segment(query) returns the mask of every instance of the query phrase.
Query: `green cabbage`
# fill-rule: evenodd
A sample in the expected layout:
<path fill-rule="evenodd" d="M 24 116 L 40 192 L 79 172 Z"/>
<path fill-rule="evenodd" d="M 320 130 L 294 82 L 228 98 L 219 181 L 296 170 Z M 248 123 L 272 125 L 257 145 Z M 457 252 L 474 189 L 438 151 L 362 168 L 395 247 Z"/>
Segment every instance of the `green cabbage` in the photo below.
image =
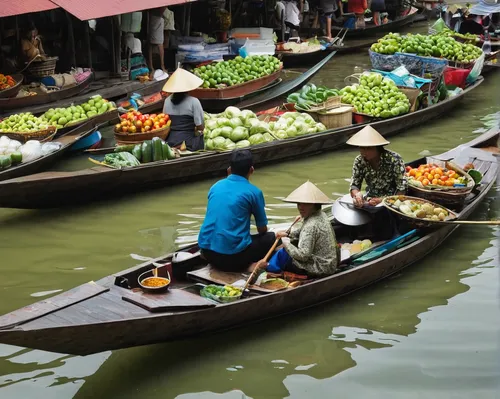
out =
<path fill-rule="evenodd" d="M 264 136 L 260 133 L 259 133 L 249 137 L 248 141 L 249 141 L 251 145 L 254 145 L 259 144 L 265 142 Z"/>
<path fill-rule="evenodd" d="M 287 139 L 288 137 L 288 136 L 285 130 L 280 130 L 274 133 L 274 135 L 279 139 Z"/>
<path fill-rule="evenodd" d="M 241 140 L 236 143 L 236 148 L 243 148 L 247 147 L 251 145 L 250 141 L 246 140 Z"/>
<path fill-rule="evenodd" d="M 241 112 L 237 107 L 231 106 L 229 107 L 227 107 L 224 113 L 226 117 L 230 119 L 233 118 L 239 117 L 241 116 Z"/>
<path fill-rule="evenodd" d="M 220 136 L 221 136 L 226 139 L 230 137 L 233 130 L 232 128 L 228 126 L 225 126 L 221 128 L 221 131 Z"/>
<path fill-rule="evenodd" d="M 241 140 L 245 140 L 249 138 L 249 133 L 247 129 L 241 126 L 234 128 L 229 138 L 234 142 L 237 142 Z"/>
<path fill-rule="evenodd" d="M 208 139 L 207 141 L 206 139 L 205 145 L 205 149 L 210 150 L 214 150 L 215 146 L 214 148 L 214 143 L 212 139 Z"/>
<path fill-rule="evenodd" d="M 317 123 L 316 126 L 316 130 L 319 132 L 327 130 L 326 126 L 325 125 L 321 123 Z"/>
<path fill-rule="evenodd" d="M 316 123 L 316 122 L 312 116 L 308 114 L 302 114 L 303 117 L 305 122 L 306 123 L 310 125 L 315 125 Z"/>
<path fill-rule="evenodd" d="M 223 137 L 219 136 L 213 139 L 213 145 L 214 149 L 223 149 L 224 144 L 225 146 L 226 139 Z"/>
<path fill-rule="evenodd" d="M 269 127 L 267 123 L 260 121 L 257 119 L 250 121 L 252 122 L 252 126 L 250 129 L 250 135 L 252 135 L 260 133 L 264 133 L 269 132 Z"/>
<path fill-rule="evenodd" d="M 269 123 L 269 128 L 271 131 L 275 130 L 275 126 L 276 122 L 272 121 L 270 122 Z"/>
<path fill-rule="evenodd" d="M 275 140 L 273 136 L 269 133 L 264 133 L 263 136 L 265 142 L 271 142 Z"/>
<path fill-rule="evenodd" d="M 304 121 L 296 120 L 293 125 L 294 126 L 297 132 L 297 135 L 302 135 L 307 133 L 309 128 L 309 127 Z"/>
<path fill-rule="evenodd" d="M 285 112 L 281 117 L 285 119 L 292 118 L 290 119 L 295 119 L 301 114 L 297 112 Z"/>
<path fill-rule="evenodd" d="M 213 129 L 208 135 L 208 137 L 212 139 L 221 135 L 222 129 L 220 128 L 215 128 L 217 129 Z"/>
<path fill-rule="evenodd" d="M 236 148 L 236 147 L 235 143 L 231 140 L 230 139 L 226 139 L 224 144 L 223 147 L 226 150 L 232 150 Z"/>
<path fill-rule="evenodd" d="M 206 121 L 205 125 L 208 130 L 212 130 L 218 127 L 218 125 L 217 120 L 211 119 Z"/>
<path fill-rule="evenodd" d="M 295 126 L 291 126 L 286 129 L 286 133 L 288 137 L 295 137 L 299 134 L 297 134 L 297 130 Z"/>
<path fill-rule="evenodd" d="M 250 110 L 245 110 L 241 111 L 240 119 L 244 124 L 248 123 L 249 120 L 252 119 L 256 118 L 256 115 Z"/>
<path fill-rule="evenodd" d="M 243 124 L 242 121 L 238 118 L 231 118 L 229 121 L 229 126 L 231 126 L 233 128 L 239 127 L 244 125 Z"/>
<path fill-rule="evenodd" d="M 312 134 L 317 132 L 315 127 L 309 127 L 307 131 L 307 134 Z"/>
<path fill-rule="evenodd" d="M 230 126 L 229 125 L 229 119 L 225 118 L 226 117 L 222 117 L 217 119 L 217 123 L 218 127 Z"/>

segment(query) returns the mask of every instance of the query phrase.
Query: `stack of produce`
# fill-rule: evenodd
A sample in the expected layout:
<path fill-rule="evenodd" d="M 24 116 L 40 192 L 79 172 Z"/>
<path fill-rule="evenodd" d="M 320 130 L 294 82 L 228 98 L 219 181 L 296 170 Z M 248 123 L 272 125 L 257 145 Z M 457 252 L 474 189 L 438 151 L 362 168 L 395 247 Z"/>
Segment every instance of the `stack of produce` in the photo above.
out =
<path fill-rule="evenodd" d="M 5 119 L 0 122 L 0 133 L 24 133 L 35 132 L 45 130 L 49 128 L 49 126 L 55 126 L 55 124 L 50 122 L 45 119 L 34 116 L 31 112 L 25 112 L 27 113 L 16 114 L 12 115 Z"/>
<path fill-rule="evenodd" d="M 14 86 L 15 86 L 16 82 L 12 76 L 0 74 L 0 90 L 3 90 L 8 89 Z"/>
<path fill-rule="evenodd" d="M 36 140 L 31 140 L 22 145 L 18 140 L 12 140 L 6 136 L 0 136 L 0 170 L 22 163 L 26 163 L 35 160 L 58 150 L 62 147 L 61 143 L 55 142 L 50 142 L 42 144 Z"/>
<path fill-rule="evenodd" d="M 99 95 L 96 95 L 83 104 L 70 106 L 65 108 L 51 108 L 39 118 L 49 123 L 54 125 L 58 128 L 61 128 L 83 122 L 91 118 L 112 110 L 115 108 L 113 104 Z"/>
<path fill-rule="evenodd" d="M 469 42 L 473 44 L 480 41 L 480 38 L 476 35 L 471 33 L 467 33 L 463 34 L 456 32 L 448 28 L 446 28 L 441 32 L 440 31 L 439 35 L 457 38 L 467 42 Z"/>
<path fill-rule="evenodd" d="M 278 71 L 281 67 L 280 61 L 275 56 L 251 56 L 244 58 L 238 56 L 232 60 L 219 62 L 199 67 L 194 69 L 194 74 L 200 77 L 204 81 L 203 88 L 222 88 L 231 86 L 266 76 Z"/>
<path fill-rule="evenodd" d="M 408 112 L 411 105 L 407 97 L 396 85 L 390 78 L 384 78 L 380 73 L 366 73 L 361 75 L 360 79 L 360 83 L 345 87 L 339 91 L 342 96 L 342 103 L 354 105 L 356 112 L 376 117 L 386 118 L 390 117 L 394 117 Z"/>
<path fill-rule="evenodd" d="M 307 53 L 321 50 L 322 49 L 320 41 L 316 38 L 299 43 L 291 42 L 284 43 L 278 50 L 288 51 L 294 53 Z"/>
<path fill-rule="evenodd" d="M 404 200 L 404 196 L 403 199 L 398 199 L 390 198 L 386 199 L 390 206 L 406 215 L 414 218 L 431 220 L 438 221 L 444 221 L 449 216 L 449 212 L 447 210 L 440 207 L 436 207 L 429 203 L 422 201 Z"/>
<path fill-rule="evenodd" d="M 435 164 L 423 164 L 414 169 L 409 165 L 406 169 L 406 175 L 408 179 L 408 183 L 414 186 L 422 188 L 424 187 L 429 189 L 436 188 L 442 189 L 449 187 L 466 187 L 468 183 L 469 179 L 467 176 L 460 176 L 456 171 L 445 168 L 442 168 Z"/>
<path fill-rule="evenodd" d="M 176 157 L 174 152 L 168 144 L 159 138 L 156 137 L 151 140 L 147 140 L 140 144 L 125 145 L 116 147 L 114 153 L 106 155 L 103 162 L 111 166 L 119 168 L 124 167 L 131 167 L 146 163 L 160 161 L 170 160 Z"/>
<path fill-rule="evenodd" d="M 129 112 L 120 116 L 122 120 L 120 123 L 115 125 L 115 132 L 120 133 L 127 133 L 131 134 L 148 132 L 169 127 L 171 122 L 169 115 L 161 113 L 159 114 L 143 114 L 137 111 L 129 111 Z"/>
<path fill-rule="evenodd" d="M 403 36 L 397 33 L 390 33 L 380 39 L 370 47 L 372 51 L 381 54 L 391 55 L 397 52 L 413 54 L 420 56 L 428 56 L 442 58 L 449 60 L 465 63 L 473 62 L 482 55 L 482 50 L 473 44 L 466 44 L 458 42 L 445 34 L 427 35 L 418 34 L 414 35 L 410 34 Z"/>
<path fill-rule="evenodd" d="M 339 90 L 335 89 L 330 89 L 326 87 L 322 86 L 317 87 L 313 84 L 304 85 L 300 91 L 290 94 L 287 98 L 287 102 L 295 104 L 295 108 L 297 109 L 306 111 L 319 106 L 330 98 L 334 97 L 339 96 Z"/>
<path fill-rule="evenodd" d="M 326 130 L 325 126 L 320 123 L 316 123 L 310 115 L 293 112 L 288 112 L 284 114 L 275 122 L 267 123 L 259 120 L 255 114 L 249 110 L 242 111 L 235 107 L 228 107 L 223 113 L 216 115 L 205 114 L 205 129 L 204 134 L 205 144 L 205 148 L 209 150 L 232 150 L 236 148 L 242 148 L 257 144 L 274 141 L 276 139 L 284 139 L 310 133 L 314 133 Z"/>
<path fill-rule="evenodd" d="M 340 244 L 341 250 L 344 251 L 348 251 L 350 256 L 366 250 L 372 247 L 372 243 L 370 239 L 366 239 L 361 241 L 359 240 L 355 240 L 351 243 L 346 243 Z"/>

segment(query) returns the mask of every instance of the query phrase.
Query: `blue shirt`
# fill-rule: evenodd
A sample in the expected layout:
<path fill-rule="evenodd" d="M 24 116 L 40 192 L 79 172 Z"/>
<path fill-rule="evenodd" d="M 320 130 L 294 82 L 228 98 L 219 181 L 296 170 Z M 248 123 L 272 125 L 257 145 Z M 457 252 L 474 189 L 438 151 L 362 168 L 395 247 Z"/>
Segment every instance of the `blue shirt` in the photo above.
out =
<path fill-rule="evenodd" d="M 198 242 L 200 248 L 227 255 L 239 253 L 244 250 L 251 244 L 250 225 L 250 219 L 253 214 L 258 227 L 266 226 L 268 222 L 264 208 L 265 203 L 262 191 L 242 176 L 232 174 L 212 186 L 208 194 L 208 204 L 205 219 L 199 233 Z"/>

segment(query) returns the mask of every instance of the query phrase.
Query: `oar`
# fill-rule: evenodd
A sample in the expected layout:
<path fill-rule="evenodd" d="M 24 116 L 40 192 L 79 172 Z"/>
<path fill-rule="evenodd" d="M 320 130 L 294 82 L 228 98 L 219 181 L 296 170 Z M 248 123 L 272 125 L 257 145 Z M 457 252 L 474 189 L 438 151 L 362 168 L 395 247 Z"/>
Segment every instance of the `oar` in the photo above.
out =
<path fill-rule="evenodd" d="M 263 259 L 263 260 L 267 262 L 267 261 L 274 251 L 279 242 L 280 238 L 276 238 L 275 242 L 274 243 L 268 252 Z M 257 272 L 258 271 L 257 267 L 255 267 L 245 284 L 242 292 L 244 293 Z M 286 232 L 288 234 L 289 234 L 292 228 L 292 227 L 302 218 L 298 215 L 292 224 Z"/>

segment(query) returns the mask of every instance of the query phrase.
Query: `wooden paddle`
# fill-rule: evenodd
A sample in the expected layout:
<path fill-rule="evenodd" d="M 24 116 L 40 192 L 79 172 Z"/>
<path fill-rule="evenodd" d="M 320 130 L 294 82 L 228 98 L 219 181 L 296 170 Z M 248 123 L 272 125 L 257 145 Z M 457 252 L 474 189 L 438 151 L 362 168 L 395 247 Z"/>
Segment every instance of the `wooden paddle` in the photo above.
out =
<path fill-rule="evenodd" d="M 458 224 L 479 225 L 500 225 L 500 220 L 494 220 L 478 221 L 460 220 L 456 220 L 440 221 L 424 219 L 426 223 L 427 222 L 431 223 L 448 224 Z"/>
<path fill-rule="evenodd" d="M 275 242 L 274 243 L 268 252 L 263 259 L 266 263 L 267 262 L 271 255 L 272 255 L 280 240 L 280 238 L 276 238 Z M 244 293 L 252 280 L 254 277 L 254 275 L 260 270 L 256 267 L 255 267 L 245 284 L 242 292 Z M 302 218 L 298 215 L 292 224 L 286 232 L 288 234 L 290 233 L 292 228 L 300 219 Z"/>

